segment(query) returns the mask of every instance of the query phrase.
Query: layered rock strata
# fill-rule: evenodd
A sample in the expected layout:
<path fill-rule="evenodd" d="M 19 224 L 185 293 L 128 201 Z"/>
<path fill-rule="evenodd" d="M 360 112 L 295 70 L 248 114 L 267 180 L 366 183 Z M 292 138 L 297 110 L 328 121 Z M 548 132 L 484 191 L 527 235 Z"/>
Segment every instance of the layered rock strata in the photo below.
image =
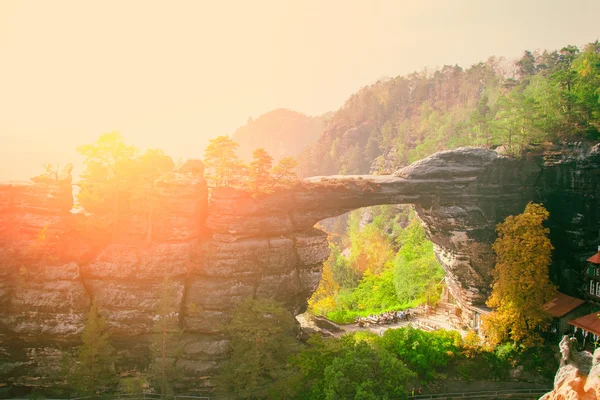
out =
<path fill-rule="evenodd" d="M 0 185 L 0 384 L 30 385 L 51 381 L 60 363 L 62 352 L 77 345 L 91 301 L 95 300 L 111 331 L 115 357 L 115 370 L 122 374 L 146 369 L 151 359 L 149 347 L 166 279 L 171 290 L 169 300 L 174 305 L 177 322 L 173 327 L 183 350 L 172 355 L 181 372 L 181 381 L 187 388 L 199 390 L 211 384 L 209 379 L 230 349 L 224 329 L 235 306 L 246 297 L 278 299 L 293 313 L 303 312 L 320 279 L 322 263 L 330 254 L 325 234 L 313 227 L 316 222 L 357 208 L 382 204 L 414 204 L 447 274 L 450 292 L 466 308 L 482 305 L 488 295 L 494 258 L 491 248 L 496 224 L 507 216 L 522 212 L 528 200 L 544 201 L 551 214 L 551 225 L 559 263 L 554 273 L 564 276 L 569 274 L 565 261 L 594 252 L 599 230 L 597 195 L 600 183 L 598 147 L 576 146 L 547 151 L 518 161 L 490 150 L 467 148 L 438 153 L 401 170 L 392 176 L 348 176 L 316 177 L 269 194 L 252 195 L 244 191 L 225 188 L 214 189 L 209 199 L 201 163 L 192 161 L 156 181 L 151 212 L 145 203 L 130 203 L 130 213 L 120 220 L 118 235 L 94 234 L 94 216 L 72 211 L 70 178 L 46 179 L 37 183 Z"/>
<path fill-rule="evenodd" d="M 110 331 L 116 372 L 123 375 L 146 369 L 151 361 L 150 348 L 164 285 L 169 284 L 169 300 L 178 323 L 171 327 L 171 334 L 180 344 L 171 354 L 181 375 L 178 383 L 188 390 L 202 390 L 211 384 L 209 379 L 229 351 L 229 342 L 223 330 L 234 307 L 246 297 L 277 299 L 296 314 L 306 310 L 306 302 L 320 281 L 321 263 L 330 254 L 325 234 L 311 227 L 270 236 L 252 232 L 234 240 L 223 240 L 219 232 L 207 230 L 204 223 L 208 210 L 208 193 L 200 164 L 188 163 L 182 169 L 166 175 L 156 182 L 153 213 L 138 211 L 144 208 L 130 203 L 131 214 L 119 219 L 118 233 L 111 235 L 96 231 L 94 216 L 81 212 L 71 213 L 73 205 L 70 182 L 54 180 L 34 183 L 0 184 L 0 385 L 53 385 L 59 380 L 62 356 L 78 345 L 90 304 L 94 300 Z"/>
<path fill-rule="evenodd" d="M 488 296 L 494 259 L 491 245 L 495 237 L 495 225 L 509 215 L 521 212 L 534 195 L 534 186 L 542 167 L 534 163 L 502 156 L 493 151 L 476 148 L 464 148 L 436 154 L 396 172 L 393 176 L 335 176 L 310 178 L 294 189 L 277 193 L 261 198 L 255 198 L 232 191 L 215 192 L 211 198 L 211 206 L 206 224 L 222 242 L 232 242 L 249 235 L 273 236 L 310 229 L 316 222 L 357 208 L 382 204 L 413 204 L 425 225 L 429 238 L 436 244 L 436 255 L 444 267 L 454 296 L 465 304 L 482 304 Z"/>

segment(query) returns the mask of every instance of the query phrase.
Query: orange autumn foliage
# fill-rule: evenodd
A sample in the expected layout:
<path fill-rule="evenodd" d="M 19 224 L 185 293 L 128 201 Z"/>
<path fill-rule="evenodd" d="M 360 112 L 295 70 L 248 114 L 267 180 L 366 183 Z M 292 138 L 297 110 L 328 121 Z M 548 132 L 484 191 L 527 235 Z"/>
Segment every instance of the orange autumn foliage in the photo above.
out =
<path fill-rule="evenodd" d="M 550 316 L 542 307 L 555 296 L 556 288 L 549 280 L 548 271 L 553 247 L 548 237 L 549 229 L 542 225 L 550 214 L 541 204 L 529 203 L 522 214 L 507 217 L 505 221 L 497 226 L 498 237 L 492 247 L 497 255 L 497 262 L 493 274 L 493 291 L 486 304 L 496 310 L 483 318 L 483 326 L 488 342 L 493 345 L 510 340 L 518 342 L 526 348 L 541 343 L 542 339 L 539 332 L 545 328 Z"/>

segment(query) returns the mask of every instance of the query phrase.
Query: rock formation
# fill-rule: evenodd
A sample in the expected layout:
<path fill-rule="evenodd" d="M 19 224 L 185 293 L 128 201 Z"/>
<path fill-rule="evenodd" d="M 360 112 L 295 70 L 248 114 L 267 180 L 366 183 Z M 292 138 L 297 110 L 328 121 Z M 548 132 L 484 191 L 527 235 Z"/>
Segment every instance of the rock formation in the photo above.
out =
<path fill-rule="evenodd" d="M 62 174 L 28 184 L 0 185 L 0 384 L 39 385 L 52 380 L 63 351 L 78 345 L 86 312 L 94 298 L 112 333 L 116 371 L 123 375 L 132 370 L 144 370 L 150 361 L 149 343 L 160 298 L 160 288 L 166 277 L 171 282 L 178 320 L 183 351 L 174 356 L 181 372 L 181 384 L 192 390 L 210 386 L 210 377 L 228 353 L 228 340 L 223 329 L 233 308 L 246 297 L 278 299 L 294 313 L 302 312 L 320 279 L 322 262 L 330 255 L 326 235 L 313 227 L 317 221 L 361 207 L 382 204 L 414 204 L 435 247 L 436 255 L 446 270 L 449 290 L 465 308 L 483 304 L 488 294 L 494 258 L 491 249 L 495 225 L 509 215 L 522 212 L 528 200 L 544 201 L 550 210 L 553 231 L 565 243 L 555 243 L 563 260 L 594 252 L 600 229 L 598 214 L 599 162 L 598 147 L 577 147 L 546 152 L 518 161 L 487 149 L 465 148 L 439 153 L 411 165 L 390 176 L 341 176 L 308 178 L 293 187 L 258 196 L 226 187 L 213 190 L 209 199 L 201 162 L 191 161 L 155 182 L 155 206 L 151 213 L 141 204 L 131 204 L 131 212 L 119 227 L 117 236 L 94 234 L 93 217 L 83 212 L 73 213 L 70 177 Z M 568 275 L 559 263 L 558 275 Z"/>
<path fill-rule="evenodd" d="M 596 349 L 593 355 L 586 351 L 576 351 L 577 343 L 576 339 L 564 336 L 560 344 L 561 360 L 560 367 L 555 377 L 554 386 L 554 390 L 541 397 L 540 400 L 596 400 L 600 398 L 600 349 Z"/>

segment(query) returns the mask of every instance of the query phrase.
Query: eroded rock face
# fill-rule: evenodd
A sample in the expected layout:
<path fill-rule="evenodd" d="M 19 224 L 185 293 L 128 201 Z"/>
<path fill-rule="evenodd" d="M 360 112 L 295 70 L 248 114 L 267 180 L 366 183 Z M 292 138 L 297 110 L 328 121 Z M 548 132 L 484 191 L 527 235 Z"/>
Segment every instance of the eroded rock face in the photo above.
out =
<path fill-rule="evenodd" d="M 308 229 L 321 219 L 337 215 L 361 207 L 382 204 L 415 204 L 418 215 L 424 223 L 429 237 L 434 243 L 437 257 L 446 270 L 453 295 L 465 305 L 483 304 L 489 293 L 494 256 L 491 246 L 495 238 L 495 226 L 509 215 L 520 213 L 534 197 L 536 182 L 542 170 L 539 160 L 517 160 L 500 155 L 493 151 L 480 148 L 464 148 L 435 154 L 397 172 L 392 176 L 336 176 L 311 178 L 294 190 L 276 193 L 265 198 L 255 198 L 228 190 L 213 194 L 206 225 L 223 241 L 233 241 L 246 235 L 284 235 L 290 231 L 302 231 Z"/>
<path fill-rule="evenodd" d="M 551 271 L 553 281 L 561 283 L 561 289 L 574 294 L 582 287 L 581 272 L 585 265 L 585 260 L 595 252 L 600 241 L 600 144 L 591 146 L 581 142 L 558 148 L 550 149 L 544 153 L 542 160 L 542 173 L 537 184 L 536 199 L 544 203 L 550 213 L 549 226 L 551 240 L 555 247 L 554 260 Z"/>
<path fill-rule="evenodd" d="M 490 292 L 491 274 L 495 259 L 491 246 L 496 237 L 495 227 L 508 216 L 521 213 L 529 201 L 542 202 L 550 212 L 551 239 L 556 249 L 552 271 L 555 282 L 561 282 L 561 290 L 575 294 L 580 286 L 579 276 L 584 260 L 594 252 L 600 240 L 600 156 L 600 145 L 579 144 L 551 146 L 520 160 L 514 159 L 484 148 L 464 148 L 437 153 L 400 170 L 392 176 L 335 176 L 310 178 L 294 189 L 256 198 L 235 191 L 225 190 L 213 194 L 206 224 L 222 242 L 232 242 L 246 236 L 263 236 L 284 235 L 288 232 L 306 230 L 322 219 L 338 215 L 360 207 L 383 204 L 413 204 L 434 246 L 436 256 L 446 271 L 448 287 L 453 296 L 467 311 L 472 305 L 483 306 Z"/>
<path fill-rule="evenodd" d="M 320 279 L 322 264 L 330 254 L 325 233 L 313 228 L 315 222 L 361 207 L 383 204 L 414 204 L 432 242 L 437 257 L 446 270 L 449 289 L 464 306 L 482 305 L 488 295 L 494 258 L 491 246 L 495 238 L 495 225 L 509 215 L 521 213 L 528 201 L 544 201 L 550 212 L 553 243 L 557 249 L 557 276 L 574 276 L 560 261 L 593 254 L 600 229 L 598 196 L 600 185 L 598 147 L 577 146 L 547 151 L 523 160 L 515 160 L 485 149 L 464 148 L 436 154 L 388 176 L 339 176 L 310 178 L 291 188 L 256 196 L 236 189 L 214 189 L 209 200 L 201 162 L 190 162 L 156 182 L 158 206 L 151 216 L 132 204 L 133 214 L 123 223 L 120 233 L 101 242 L 86 234 L 88 215 L 69 213 L 72 206 L 70 179 L 39 182 L 25 185 L 0 185 L 0 384 L 41 384 L 53 376 L 46 371 L 57 370 L 63 352 L 78 345 L 88 307 L 95 300 L 111 331 L 115 357 L 115 371 L 144 370 L 152 360 L 149 348 L 165 279 L 169 281 L 176 324 L 171 330 L 185 332 L 179 337 L 184 349 L 173 353 L 186 387 L 199 389 L 211 385 L 210 378 L 230 349 L 224 329 L 235 306 L 246 297 L 279 299 L 293 313 L 303 312 Z"/>
<path fill-rule="evenodd" d="M 597 400 L 600 396 L 600 349 L 596 349 L 593 355 L 586 351 L 580 352 L 576 350 L 577 344 L 576 339 L 565 336 L 560 343 L 561 361 L 560 367 L 555 377 L 554 386 L 554 390 L 541 397 L 540 400 Z"/>
<path fill-rule="evenodd" d="M 151 361 L 150 347 L 166 278 L 169 286 L 169 299 L 177 324 L 170 328 L 179 345 L 169 351 L 181 373 L 179 383 L 189 389 L 201 390 L 212 385 L 210 379 L 229 351 L 229 342 L 224 331 L 232 311 L 239 302 L 248 297 L 278 299 L 295 314 L 303 312 L 320 279 L 322 263 L 330 254 L 325 234 L 309 226 L 304 229 L 284 229 L 268 235 L 253 231 L 242 223 L 243 236 L 233 238 L 216 230 L 207 230 L 204 223 L 208 210 L 208 194 L 200 163 L 194 162 L 156 181 L 158 206 L 151 217 L 132 205 L 133 214 L 121 224 L 119 234 L 106 241 L 105 235 L 79 235 L 92 218 L 80 213 L 72 214 L 71 186 L 61 182 L 48 180 L 26 185 L 0 185 L 0 335 L 0 384 L 29 385 L 52 384 L 60 380 L 60 364 L 64 354 L 78 345 L 92 299 L 107 323 L 115 356 L 115 371 L 125 374 L 132 370 L 144 371 Z M 243 198 L 247 193 L 230 193 L 233 199 Z"/>

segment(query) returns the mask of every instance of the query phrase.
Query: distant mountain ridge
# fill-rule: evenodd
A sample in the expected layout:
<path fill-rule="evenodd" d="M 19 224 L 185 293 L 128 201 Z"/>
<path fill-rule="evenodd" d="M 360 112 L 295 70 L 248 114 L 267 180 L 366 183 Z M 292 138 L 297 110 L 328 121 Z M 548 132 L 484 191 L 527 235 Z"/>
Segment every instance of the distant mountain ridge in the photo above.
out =
<path fill-rule="evenodd" d="M 247 124 L 237 129 L 232 136 L 233 140 L 240 144 L 239 154 L 243 159 L 248 160 L 252 157 L 252 152 L 257 148 L 264 148 L 276 159 L 288 156 L 297 156 L 305 149 L 316 141 L 325 128 L 327 114 L 317 117 L 313 117 L 287 109 L 276 109 L 266 113 L 255 119 L 250 118 Z"/>

